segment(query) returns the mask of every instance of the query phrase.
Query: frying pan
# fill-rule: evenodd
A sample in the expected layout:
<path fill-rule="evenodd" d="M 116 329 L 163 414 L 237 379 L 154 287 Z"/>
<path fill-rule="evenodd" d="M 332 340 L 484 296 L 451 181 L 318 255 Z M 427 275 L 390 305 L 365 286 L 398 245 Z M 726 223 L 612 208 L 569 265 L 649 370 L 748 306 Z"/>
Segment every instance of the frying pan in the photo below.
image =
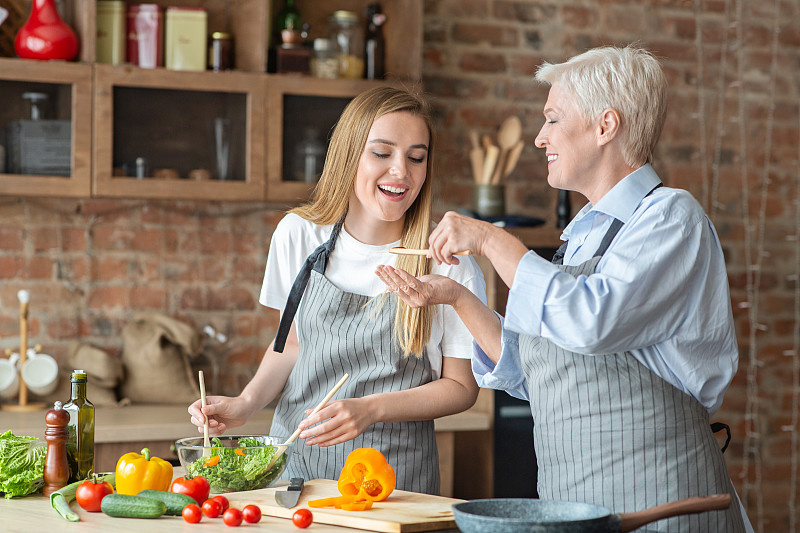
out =
<path fill-rule="evenodd" d="M 592 504 L 522 498 L 473 500 L 453 505 L 454 518 L 459 529 L 464 533 L 484 533 L 488 531 L 496 533 L 585 533 L 628 532 L 654 521 L 674 516 L 728 508 L 731 501 L 731 494 L 719 494 L 710 496 L 683 499 L 636 512 L 615 514 L 610 509 Z"/>

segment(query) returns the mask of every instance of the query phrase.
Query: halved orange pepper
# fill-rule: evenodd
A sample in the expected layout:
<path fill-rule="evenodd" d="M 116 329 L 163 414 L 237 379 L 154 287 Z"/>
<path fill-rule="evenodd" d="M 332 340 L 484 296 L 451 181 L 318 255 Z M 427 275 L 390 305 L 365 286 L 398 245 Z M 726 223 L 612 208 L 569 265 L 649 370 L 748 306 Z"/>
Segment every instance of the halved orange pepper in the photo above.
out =
<path fill-rule="evenodd" d="M 241 456 L 246 456 L 246 454 L 243 448 L 237 448 L 236 450 L 235 448 L 235 453 Z"/>
<path fill-rule="evenodd" d="M 381 501 L 386 499 L 394 490 L 396 483 L 395 472 L 382 453 L 373 448 L 359 448 L 352 451 L 347 458 L 338 480 L 338 487 L 341 494 L 346 495 L 358 495 L 360 499 L 365 499 L 373 501 Z"/>
<path fill-rule="evenodd" d="M 216 455 L 208 458 L 204 465 L 206 467 L 211 467 L 215 466 L 219 463 L 220 459 L 220 456 Z"/>

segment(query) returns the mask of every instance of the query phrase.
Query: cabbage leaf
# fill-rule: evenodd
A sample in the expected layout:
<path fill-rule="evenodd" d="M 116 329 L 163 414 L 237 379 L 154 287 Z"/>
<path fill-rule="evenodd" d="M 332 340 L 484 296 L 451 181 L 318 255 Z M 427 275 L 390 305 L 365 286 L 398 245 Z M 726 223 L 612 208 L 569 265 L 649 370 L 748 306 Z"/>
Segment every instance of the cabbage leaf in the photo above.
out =
<path fill-rule="evenodd" d="M 40 490 L 45 483 L 43 478 L 47 447 L 45 443 L 34 437 L 16 436 L 10 430 L 0 435 L 0 493 L 4 493 L 6 498 L 10 498 L 27 495 Z"/>

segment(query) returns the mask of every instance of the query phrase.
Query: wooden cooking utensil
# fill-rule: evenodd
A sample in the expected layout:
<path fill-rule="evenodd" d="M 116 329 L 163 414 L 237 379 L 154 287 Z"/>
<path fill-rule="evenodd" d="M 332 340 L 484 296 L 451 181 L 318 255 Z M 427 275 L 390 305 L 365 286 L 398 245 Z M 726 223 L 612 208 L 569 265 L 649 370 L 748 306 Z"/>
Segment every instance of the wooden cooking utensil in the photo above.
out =
<path fill-rule="evenodd" d="M 471 145 L 470 158 L 471 166 L 474 180 L 476 184 L 479 184 L 483 173 L 484 155 L 484 151 L 480 143 L 478 132 L 473 129 L 469 132 Z"/>
<path fill-rule="evenodd" d="M 400 255 L 427 255 L 429 249 L 415 249 L 400 247 L 390 248 L 389 252 Z M 471 255 L 471 250 L 465 250 L 454 253 L 453 255 Z"/>
<path fill-rule="evenodd" d="M 204 421 L 204 445 L 203 456 L 210 456 L 211 452 L 210 447 L 211 447 L 209 435 L 209 426 L 208 417 L 203 413 Z M 205 408 L 207 404 L 206 401 L 206 396 L 203 371 L 201 369 L 198 376 L 201 398 L 201 408 Z"/>
<path fill-rule="evenodd" d="M 521 138 L 521 123 L 519 117 L 511 115 L 505 119 L 498 130 L 498 144 L 500 151 L 497 164 L 491 178 L 490 183 L 495 184 L 499 184 L 502 179 L 506 160 L 510 151 L 514 148 Z"/>
<path fill-rule="evenodd" d="M 483 172 L 480 184 L 490 184 L 496 166 L 499 153 L 498 147 L 490 144 L 485 150 Z"/>
<path fill-rule="evenodd" d="M 349 374 L 345 373 L 342 377 L 327 394 L 322 400 L 312 411 L 309 416 L 313 415 L 326 405 L 327 403 L 341 387 L 349 377 Z M 288 446 L 286 445 L 290 444 L 296 440 L 302 431 L 299 427 L 285 442 L 284 445 L 280 445 L 276 451 L 266 469 L 269 470 L 274 464 L 285 452 Z"/>
<path fill-rule="evenodd" d="M 524 147 L 524 143 L 521 139 L 508 153 L 508 155 L 504 163 L 504 167 L 502 173 L 502 177 L 500 181 L 504 181 L 513 171 L 517 164 L 522 151 Z"/>

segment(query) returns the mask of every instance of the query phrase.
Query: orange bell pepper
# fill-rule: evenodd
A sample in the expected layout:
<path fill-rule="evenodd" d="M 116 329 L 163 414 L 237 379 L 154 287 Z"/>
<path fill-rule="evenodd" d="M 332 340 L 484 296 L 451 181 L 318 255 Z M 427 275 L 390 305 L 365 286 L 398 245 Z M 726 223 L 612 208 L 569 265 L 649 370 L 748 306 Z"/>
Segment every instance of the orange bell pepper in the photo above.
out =
<path fill-rule="evenodd" d="M 373 501 L 381 501 L 386 499 L 394 490 L 396 483 L 396 477 L 393 469 L 381 452 L 373 448 L 359 448 L 352 451 L 347 458 L 338 480 L 338 489 L 342 495 L 357 495 L 361 499 Z"/>
<path fill-rule="evenodd" d="M 157 457 L 151 457 L 149 449 L 144 447 L 141 455 L 133 452 L 127 453 L 120 457 L 116 466 L 116 482 L 117 494 L 136 495 L 141 491 L 148 489 L 164 491 L 168 491 L 172 480 L 173 468 L 170 463 Z"/>

